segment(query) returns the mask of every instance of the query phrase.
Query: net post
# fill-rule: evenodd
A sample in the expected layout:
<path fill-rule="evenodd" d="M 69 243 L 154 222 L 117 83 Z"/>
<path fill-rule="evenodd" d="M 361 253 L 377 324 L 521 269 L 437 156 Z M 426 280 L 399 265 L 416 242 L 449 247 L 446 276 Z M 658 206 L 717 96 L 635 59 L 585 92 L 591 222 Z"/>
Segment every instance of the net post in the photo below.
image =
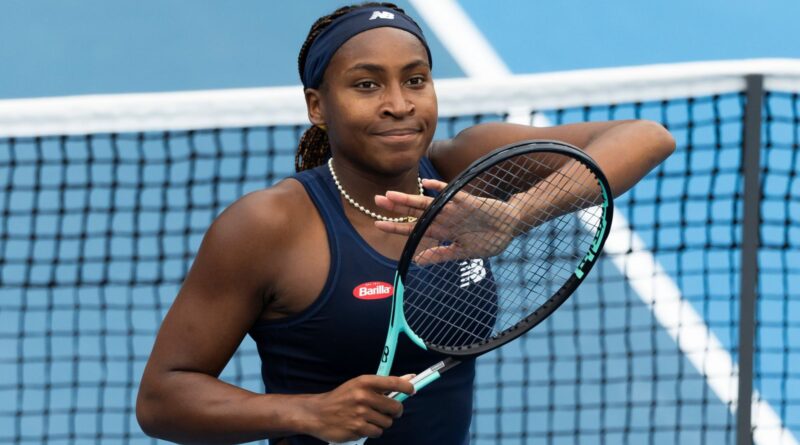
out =
<path fill-rule="evenodd" d="M 761 189 L 760 182 L 760 162 L 762 111 L 764 88 L 764 75 L 751 74 L 746 76 L 746 103 L 743 132 L 742 170 L 744 175 L 742 236 L 739 316 L 739 352 L 738 365 L 739 369 L 737 407 L 737 445 L 753 445 L 751 413 L 752 409 L 755 318 L 758 284 L 758 257 Z"/>

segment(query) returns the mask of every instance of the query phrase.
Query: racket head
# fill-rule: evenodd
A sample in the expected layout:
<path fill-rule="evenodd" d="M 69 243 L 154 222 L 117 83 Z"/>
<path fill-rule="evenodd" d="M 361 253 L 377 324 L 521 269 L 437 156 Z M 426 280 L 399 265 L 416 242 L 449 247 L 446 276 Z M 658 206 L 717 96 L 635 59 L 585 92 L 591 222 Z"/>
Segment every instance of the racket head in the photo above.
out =
<path fill-rule="evenodd" d="M 462 358 L 479 355 L 501 346 L 528 331 L 552 314 L 577 288 L 597 261 L 610 229 L 613 211 L 610 187 L 600 168 L 581 150 L 562 142 L 543 140 L 528 140 L 502 147 L 477 160 L 443 190 L 420 217 L 408 239 L 398 264 L 398 281 L 404 288 L 401 312 L 407 327 L 427 349 Z M 501 250 L 490 255 L 472 257 L 468 251 L 457 259 L 426 264 L 425 253 L 457 246 L 474 217 L 484 220 L 499 214 L 500 228 L 507 223 L 512 236 Z M 553 207 L 541 213 L 553 218 L 542 217 L 523 222 L 502 219 L 511 204 L 524 208 Z M 548 187 L 552 188 L 550 198 L 557 198 L 552 189 L 568 196 L 578 190 L 586 196 L 575 196 L 573 205 L 565 207 L 534 195 L 546 193 Z M 497 240 L 491 239 L 488 243 L 479 234 L 461 243 L 480 245 L 480 252 L 487 244 L 496 249 Z M 455 242 L 442 237 L 443 226 L 460 233 Z M 466 200 L 472 202 L 463 214 L 451 211 L 455 204 Z M 519 194 L 538 187 L 542 193 Z"/>

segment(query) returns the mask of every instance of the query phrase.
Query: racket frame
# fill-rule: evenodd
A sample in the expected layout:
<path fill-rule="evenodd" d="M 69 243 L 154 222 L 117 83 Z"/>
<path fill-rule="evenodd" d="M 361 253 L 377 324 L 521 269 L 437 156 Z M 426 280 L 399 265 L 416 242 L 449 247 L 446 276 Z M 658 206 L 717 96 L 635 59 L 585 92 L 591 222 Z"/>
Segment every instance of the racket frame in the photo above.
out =
<path fill-rule="evenodd" d="M 408 239 L 400 257 L 395 282 L 401 291 L 398 305 L 393 305 L 393 318 L 395 312 L 399 312 L 404 325 L 403 330 L 417 345 L 423 344 L 423 348 L 463 359 L 480 355 L 502 346 L 528 331 L 540 323 L 556 310 L 577 288 L 597 261 L 601 250 L 609 233 L 613 216 L 613 204 L 607 179 L 591 157 L 583 151 L 566 143 L 549 140 L 527 140 L 517 142 L 498 148 L 474 162 L 442 191 L 431 203 L 417 222 Z M 438 347 L 428 344 L 414 333 L 406 323 L 402 308 L 402 285 L 417 247 L 433 220 L 455 194 L 476 177 L 485 171 L 499 163 L 516 156 L 535 152 L 560 154 L 576 158 L 591 171 L 598 181 L 603 199 L 601 205 L 603 212 L 600 222 L 600 227 L 587 253 L 566 282 L 541 306 L 531 314 L 503 332 L 500 336 L 468 347 Z"/>

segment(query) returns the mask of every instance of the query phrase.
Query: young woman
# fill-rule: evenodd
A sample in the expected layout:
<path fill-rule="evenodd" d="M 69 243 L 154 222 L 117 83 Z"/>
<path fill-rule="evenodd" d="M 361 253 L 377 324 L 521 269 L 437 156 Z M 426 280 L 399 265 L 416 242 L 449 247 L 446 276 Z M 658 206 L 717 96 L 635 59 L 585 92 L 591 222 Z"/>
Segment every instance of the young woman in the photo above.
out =
<path fill-rule="evenodd" d="M 390 283 L 409 227 L 424 206 L 423 187 L 436 190 L 480 156 L 500 146 L 524 139 L 557 139 L 585 149 L 604 170 L 616 195 L 623 193 L 672 152 L 675 141 L 659 124 L 645 121 L 622 121 L 537 128 L 499 123 L 476 125 L 450 140 L 432 142 L 438 116 L 429 48 L 417 24 L 393 4 L 368 4 L 341 8 L 315 22 L 300 53 L 299 66 L 312 128 L 303 136 L 296 159 L 298 174 L 270 188 L 246 195 L 226 209 L 209 228 L 191 269 L 160 330 L 142 379 L 136 414 L 145 433 L 178 442 L 228 443 L 270 438 L 277 444 L 312 444 L 372 437 L 375 444 L 468 444 L 474 364 L 463 365 L 402 404 L 383 395 L 389 391 L 413 392 L 407 375 L 435 362 L 431 355 L 401 341 L 395 361 L 397 376 L 379 377 L 374 374 L 387 328 L 390 293 L 380 283 Z M 267 394 L 255 394 L 222 382 L 217 377 L 248 332 L 258 345 Z"/>

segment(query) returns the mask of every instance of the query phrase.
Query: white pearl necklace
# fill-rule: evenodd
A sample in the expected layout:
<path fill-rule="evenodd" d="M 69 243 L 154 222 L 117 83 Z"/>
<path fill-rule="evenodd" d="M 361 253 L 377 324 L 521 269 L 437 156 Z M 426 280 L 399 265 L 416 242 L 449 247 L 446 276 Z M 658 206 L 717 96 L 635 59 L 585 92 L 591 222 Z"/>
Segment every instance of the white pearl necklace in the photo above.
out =
<path fill-rule="evenodd" d="M 352 205 L 360 211 L 375 219 L 382 221 L 403 223 L 404 222 L 415 222 L 417 218 L 411 216 L 392 218 L 377 214 L 366 208 L 355 201 L 342 187 L 334 170 L 332 157 L 328 162 L 328 167 L 336 186 L 344 198 Z M 420 196 L 424 195 L 424 191 L 421 178 L 418 176 L 417 181 L 418 179 L 419 192 Z"/>

